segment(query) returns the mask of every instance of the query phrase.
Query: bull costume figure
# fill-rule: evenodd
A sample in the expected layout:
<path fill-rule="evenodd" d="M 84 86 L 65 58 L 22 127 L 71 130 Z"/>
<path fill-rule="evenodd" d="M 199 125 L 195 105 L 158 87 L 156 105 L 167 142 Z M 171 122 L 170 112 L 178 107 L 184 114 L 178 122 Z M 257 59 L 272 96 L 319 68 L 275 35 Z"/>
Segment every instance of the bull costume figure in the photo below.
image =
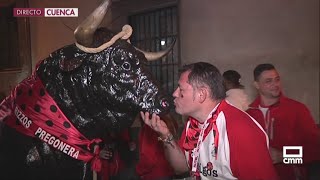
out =
<path fill-rule="evenodd" d="M 161 58 L 169 52 L 173 45 L 163 51 L 156 53 L 146 53 L 132 46 L 128 40 L 132 31 L 131 26 L 124 26 L 123 31 L 115 35 L 106 28 L 98 28 L 108 9 L 110 2 L 106 0 L 79 25 L 75 31 L 76 43 L 64 47 L 54 52 L 47 58 L 37 64 L 36 69 L 31 76 L 19 83 L 11 93 L 0 105 L 0 123 L 4 123 L 0 143 L 0 180 L 69 180 L 92 179 L 91 169 L 99 170 L 100 165 L 97 151 L 93 148 L 95 144 L 100 142 L 105 130 L 119 132 L 124 129 L 130 127 L 139 111 L 147 111 L 151 113 L 164 114 L 169 110 L 169 103 L 157 84 L 151 79 L 151 75 L 146 71 L 145 66 L 147 59 L 153 60 Z"/>

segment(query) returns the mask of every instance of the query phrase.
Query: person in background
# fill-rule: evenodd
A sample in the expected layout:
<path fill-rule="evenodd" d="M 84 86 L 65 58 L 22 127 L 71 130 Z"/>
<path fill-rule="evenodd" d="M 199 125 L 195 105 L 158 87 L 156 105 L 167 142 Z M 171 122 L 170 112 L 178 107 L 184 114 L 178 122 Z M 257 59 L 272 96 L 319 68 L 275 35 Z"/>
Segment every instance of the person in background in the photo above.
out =
<path fill-rule="evenodd" d="M 102 160 L 101 170 L 99 174 L 99 180 L 119 180 L 126 179 L 122 172 L 127 172 L 127 168 L 131 166 L 132 157 L 130 151 L 135 151 L 136 147 L 135 143 L 131 140 L 129 133 L 129 129 L 126 129 L 120 133 L 107 132 L 103 140 L 102 149 L 99 154 L 99 155 Z"/>
<path fill-rule="evenodd" d="M 258 123 L 252 118 L 244 112 L 232 106 L 224 100 L 225 96 L 225 89 L 223 85 L 223 78 L 218 69 L 211 64 L 203 62 L 199 62 L 183 66 L 177 88 L 173 93 L 175 108 L 175 112 L 189 117 L 179 142 L 174 141 L 174 138 L 166 124 L 158 115 L 154 114 L 151 115 L 147 112 L 140 112 L 142 118 L 145 123 L 159 134 L 159 138 L 163 143 L 165 153 L 166 157 L 176 174 L 181 174 L 186 172 L 190 172 L 191 176 L 196 179 L 217 179 L 264 180 L 275 180 L 277 177 L 268 149 L 268 137 Z"/>
<path fill-rule="evenodd" d="M 304 104 L 284 96 L 282 92 L 280 75 L 272 64 L 260 64 L 255 67 L 253 74 L 254 76 L 254 84 L 259 94 L 250 106 L 247 112 L 258 121 L 267 133 L 270 141 L 270 152 L 273 162 L 281 180 L 296 180 L 307 179 L 306 167 L 309 164 L 320 160 L 320 133 L 310 112 Z M 303 154 L 303 164 L 283 164 L 283 146 L 302 146 Z"/>
<path fill-rule="evenodd" d="M 248 107 L 250 103 L 248 99 L 248 95 L 246 94 L 244 90 L 244 86 L 240 83 L 241 77 L 241 76 L 237 71 L 233 70 L 228 70 L 223 73 L 224 82 L 223 80 L 226 91 L 226 100 L 236 107 L 244 111 L 247 110 Z"/>
<path fill-rule="evenodd" d="M 167 160 L 166 160 L 162 143 L 158 139 L 158 134 L 141 120 L 140 115 L 139 117 L 142 125 L 141 129 L 139 133 L 139 160 L 136 166 L 136 172 L 138 176 L 139 176 L 141 180 L 173 180 L 174 172 Z M 171 116 L 167 115 L 168 116 L 162 117 L 165 121 L 169 128 L 171 133 L 176 136 L 177 124 Z"/>

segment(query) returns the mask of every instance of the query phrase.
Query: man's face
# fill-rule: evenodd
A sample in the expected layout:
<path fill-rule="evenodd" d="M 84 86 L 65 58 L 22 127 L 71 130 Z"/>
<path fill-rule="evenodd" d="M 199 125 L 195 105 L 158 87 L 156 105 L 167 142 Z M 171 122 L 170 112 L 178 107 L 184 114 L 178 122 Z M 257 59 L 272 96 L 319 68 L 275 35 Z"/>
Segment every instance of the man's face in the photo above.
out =
<path fill-rule="evenodd" d="M 182 73 L 178 82 L 178 86 L 174 92 L 173 95 L 174 99 L 175 111 L 180 114 L 183 115 L 185 115 L 192 116 L 193 112 L 194 112 L 198 109 L 197 102 L 195 99 L 195 93 L 196 93 L 193 88 L 188 82 L 188 76 L 190 72 L 188 71 L 183 73 Z"/>
<path fill-rule="evenodd" d="M 271 69 L 273 70 L 269 70 L 263 71 L 258 79 L 254 84 L 261 96 L 263 96 L 267 98 L 277 98 L 280 96 L 281 92 L 281 86 L 280 77 L 278 73 L 275 69 Z"/>

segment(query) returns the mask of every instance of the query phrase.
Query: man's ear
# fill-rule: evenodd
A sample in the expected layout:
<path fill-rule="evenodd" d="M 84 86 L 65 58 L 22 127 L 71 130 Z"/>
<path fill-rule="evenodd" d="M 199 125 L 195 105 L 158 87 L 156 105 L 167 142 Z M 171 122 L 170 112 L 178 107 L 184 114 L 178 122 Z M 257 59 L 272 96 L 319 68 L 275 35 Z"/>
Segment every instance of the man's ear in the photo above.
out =
<path fill-rule="evenodd" d="M 258 82 L 256 81 L 254 81 L 253 84 L 256 89 L 260 89 L 259 86 Z"/>
<path fill-rule="evenodd" d="M 198 95 L 197 93 L 199 100 L 200 103 L 204 102 L 209 94 L 208 93 L 208 89 L 203 87 L 204 88 L 198 88 Z"/>

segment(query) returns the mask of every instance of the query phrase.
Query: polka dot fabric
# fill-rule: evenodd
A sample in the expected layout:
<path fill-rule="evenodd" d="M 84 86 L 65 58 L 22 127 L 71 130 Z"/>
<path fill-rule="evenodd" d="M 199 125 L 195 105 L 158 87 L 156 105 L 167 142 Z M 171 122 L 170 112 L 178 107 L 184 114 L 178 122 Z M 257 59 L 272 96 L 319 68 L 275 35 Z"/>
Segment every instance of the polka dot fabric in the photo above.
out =
<path fill-rule="evenodd" d="M 6 104 L 10 104 L 12 111 L 12 115 L 4 121 L 5 123 L 19 132 L 29 136 L 36 137 L 68 155 L 74 158 L 87 162 L 96 159 L 94 153 L 91 153 L 89 147 L 92 143 L 102 141 L 99 139 L 89 140 L 81 134 L 65 116 L 52 98 L 46 91 L 39 78 L 34 73 L 32 76 L 26 79 L 19 84 L 12 93 L 10 97 L 6 99 Z M 80 147 L 88 147 L 86 149 Z"/>

